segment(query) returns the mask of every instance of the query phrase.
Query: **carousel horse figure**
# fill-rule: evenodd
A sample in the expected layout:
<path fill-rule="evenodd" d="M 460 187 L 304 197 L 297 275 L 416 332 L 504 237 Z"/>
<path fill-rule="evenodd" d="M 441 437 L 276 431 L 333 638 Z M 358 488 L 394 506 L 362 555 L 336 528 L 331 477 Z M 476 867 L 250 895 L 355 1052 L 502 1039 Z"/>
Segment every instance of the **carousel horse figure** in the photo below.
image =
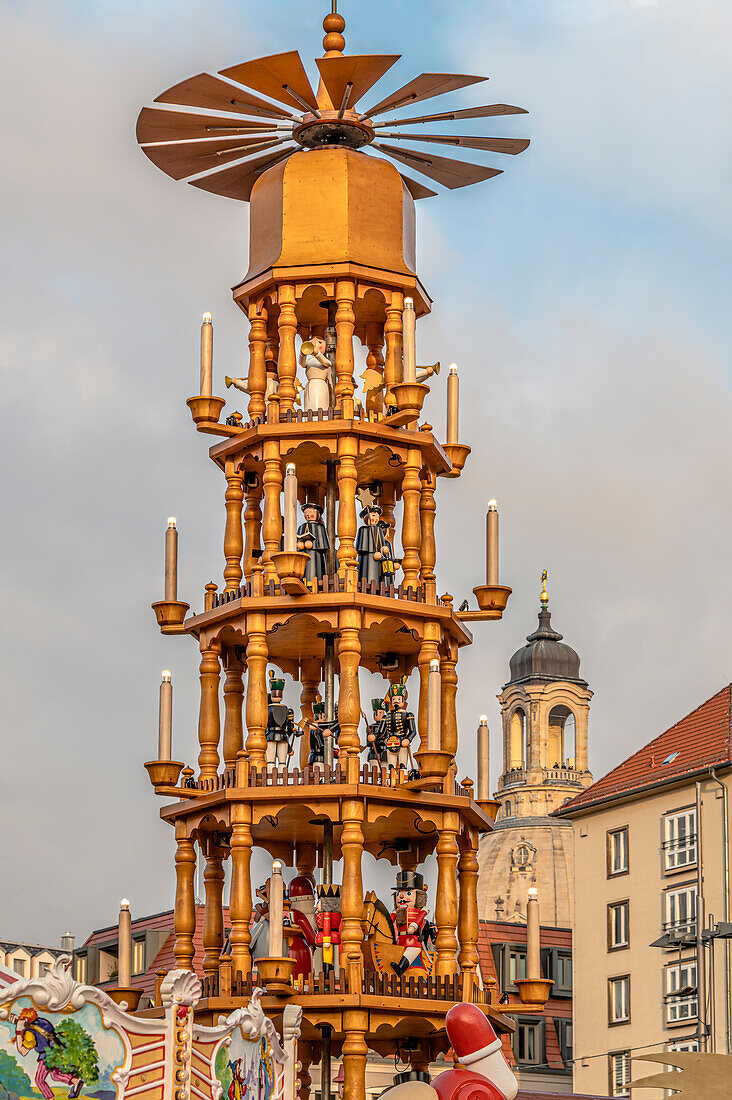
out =
<path fill-rule="evenodd" d="M 363 952 L 365 969 L 375 973 L 393 976 L 395 969 L 392 964 L 398 964 L 404 953 L 404 947 L 398 942 L 397 934 L 389 911 L 372 890 L 365 895 L 362 922 L 364 937 Z M 431 976 L 433 964 L 433 954 L 423 948 L 419 960 L 409 967 L 408 977 L 425 978 Z"/>

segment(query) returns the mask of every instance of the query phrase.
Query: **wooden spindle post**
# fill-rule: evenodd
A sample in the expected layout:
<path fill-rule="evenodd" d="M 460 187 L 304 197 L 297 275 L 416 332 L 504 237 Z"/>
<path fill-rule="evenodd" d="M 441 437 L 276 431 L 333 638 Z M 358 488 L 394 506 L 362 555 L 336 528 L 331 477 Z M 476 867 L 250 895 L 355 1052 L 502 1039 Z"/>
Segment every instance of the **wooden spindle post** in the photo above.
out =
<path fill-rule="evenodd" d="M 395 383 L 402 381 L 403 340 L 402 335 L 402 318 L 404 299 L 403 292 L 395 290 L 391 292 L 391 300 L 386 309 L 386 318 L 384 330 L 386 348 L 385 355 L 385 380 L 387 393 Z"/>
<path fill-rule="evenodd" d="M 420 580 L 424 588 L 425 603 L 435 604 L 437 600 L 435 567 L 436 559 L 435 522 L 436 506 L 435 501 L 436 477 L 428 473 L 421 481 L 420 503 L 419 508 L 421 537 L 420 552 L 421 563 L 420 572 Z"/>
<path fill-rule="evenodd" d="M 457 834 L 459 826 L 459 818 L 457 814 L 446 812 L 443 817 L 443 824 L 439 832 L 437 847 L 438 879 L 435 906 L 435 919 L 437 927 L 436 954 L 434 972 L 437 977 L 453 976 L 457 971 L 456 953 L 457 949 L 456 929 L 458 918 L 458 907 L 456 867 L 458 857 Z"/>
<path fill-rule="evenodd" d="M 247 635 L 248 639 L 246 652 L 247 664 L 246 720 L 248 732 L 246 746 L 251 766 L 261 770 L 265 765 L 266 742 L 265 732 L 267 720 L 267 696 L 266 673 L 268 654 L 266 631 L 266 616 L 260 613 L 249 613 L 246 620 Z"/>
<path fill-rule="evenodd" d="M 233 975 L 240 971 L 244 977 L 251 972 L 250 942 L 251 938 L 250 927 L 252 908 L 251 869 L 251 856 L 253 843 L 251 832 L 251 806 L 244 802 L 238 801 L 231 804 L 232 823 L 231 846 L 232 873 L 229 906 L 229 914 L 231 922 L 231 933 L 230 938 Z"/>
<path fill-rule="evenodd" d="M 295 396 L 295 381 L 297 366 L 297 357 L 295 343 L 297 327 L 295 287 L 291 284 L 281 284 L 278 290 L 278 302 L 281 309 L 278 322 L 279 342 L 278 373 L 279 380 L 278 391 L 280 399 L 280 412 L 282 416 L 292 409 Z"/>
<path fill-rule="evenodd" d="M 402 545 L 404 553 L 402 563 L 404 588 L 410 586 L 416 589 L 419 581 L 420 562 L 419 551 L 421 538 L 420 525 L 420 495 L 421 485 L 419 477 L 419 471 L 421 463 L 421 452 L 415 448 L 410 448 L 407 454 L 402 485 L 403 514 L 402 537 Z"/>
<path fill-rule="evenodd" d="M 218 747 L 221 733 L 220 724 L 219 695 L 220 671 L 220 643 L 214 642 L 209 645 L 202 639 L 200 647 L 201 656 L 200 669 L 200 700 L 198 730 L 200 749 L 198 760 L 201 779 L 215 779 L 218 773 L 219 757 Z"/>
<path fill-rule="evenodd" d="M 457 750 L 457 739 L 456 696 L 458 680 L 456 669 L 457 659 L 457 643 L 452 639 L 447 639 L 446 644 L 448 652 L 441 657 L 440 667 L 442 688 L 442 750 L 452 753 L 453 758 Z"/>
<path fill-rule="evenodd" d="M 262 515 L 261 504 L 263 493 L 262 484 L 260 478 L 250 477 L 248 484 L 245 480 L 245 491 L 246 508 L 244 512 L 244 521 L 245 541 L 243 571 L 249 581 L 251 578 L 253 552 L 261 549 L 261 537 Z"/>
<path fill-rule="evenodd" d="M 193 940 L 196 924 L 194 882 L 196 859 L 195 849 L 193 840 L 185 834 L 185 820 L 179 819 L 175 826 L 177 843 L 175 859 L 176 871 L 176 891 L 174 911 L 174 955 L 176 969 L 193 970 L 193 962 L 195 950 Z"/>
<path fill-rule="evenodd" d="M 336 375 L 336 407 L 340 409 L 341 416 L 349 421 L 354 416 L 354 381 L 353 377 L 354 363 L 353 338 L 355 323 L 354 303 L 355 299 L 355 282 L 349 279 L 341 279 L 336 282 L 335 295 L 337 306 L 335 321 L 337 342 L 335 359 Z"/>
<path fill-rule="evenodd" d="M 302 661 L 301 672 L 301 690 L 300 699 L 302 719 L 313 720 L 313 707 L 321 680 L 321 663 L 319 659 L 310 659 Z M 301 769 L 307 766 L 307 762 L 309 755 L 309 737 L 307 730 L 300 739 L 299 765 Z"/>
<path fill-rule="evenodd" d="M 223 898 L 224 874 L 222 853 L 208 839 L 206 849 L 206 859 L 204 873 L 205 906 L 203 920 L 203 946 L 204 950 L 203 969 L 205 975 L 212 976 L 218 972 L 219 961 L 224 939 L 222 902 Z"/>
<path fill-rule="evenodd" d="M 224 709 L 223 756 L 226 767 L 235 766 L 237 754 L 243 748 L 243 698 L 244 694 L 243 677 L 243 667 L 232 646 L 228 647 L 225 654 Z"/>
<path fill-rule="evenodd" d="M 464 976 L 469 975 L 472 982 L 476 979 L 479 956 L 477 948 L 479 924 L 478 917 L 477 889 L 479 868 L 477 856 L 477 837 L 468 829 L 462 839 L 461 852 L 458 864 L 459 895 L 458 934 L 460 949 L 458 959 L 460 969 Z"/>
<path fill-rule="evenodd" d="M 361 624 L 361 613 L 359 609 L 342 609 L 339 618 L 340 637 L 336 640 L 340 671 L 338 705 L 338 714 L 341 730 L 339 745 L 347 769 L 349 782 L 357 782 L 357 777 L 361 745 L 358 731 L 361 717 L 359 682 L 358 674 L 361 651 L 359 632 Z"/>
<path fill-rule="evenodd" d="M 337 471 L 338 505 L 338 571 L 341 578 L 346 579 L 347 571 L 356 569 L 357 555 L 354 546 L 357 528 L 356 498 L 357 478 L 356 460 L 357 450 L 357 442 L 354 437 L 344 435 L 338 438 L 338 453 L 339 463 Z"/>
<path fill-rule="evenodd" d="M 265 412 L 266 369 L 265 358 L 265 349 L 267 334 L 267 311 L 263 302 L 250 302 L 248 310 L 250 325 L 249 347 L 250 351 L 250 359 L 248 377 L 248 388 L 249 392 L 248 413 L 249 418 L 263 417 Z"/>
<path fill-rule="evenodd" d="M 263 562 L 265 569 L 265 581 L 277 579 L 272 555 L 278 552 L 282 533 L 281 495 L 283 480 L 278 440 L 264 440 L 264 458 L 265 468 L 263 480 L 264 508 L 262 531 L 264 546 Z"/>
<path fill-rule="evenodd" d="M 243 479 L 236 469 L 236 459 L 226 458 L 225 470 L 227 487 L 225 495 L 226 519 L 224 542 L 224 554 L 226 562 L 224 570 L 225 592 L 235 591 L 241 583 L 243 574 L 242 565 L 243 543 L 242 517 L 243 497 Z"/>

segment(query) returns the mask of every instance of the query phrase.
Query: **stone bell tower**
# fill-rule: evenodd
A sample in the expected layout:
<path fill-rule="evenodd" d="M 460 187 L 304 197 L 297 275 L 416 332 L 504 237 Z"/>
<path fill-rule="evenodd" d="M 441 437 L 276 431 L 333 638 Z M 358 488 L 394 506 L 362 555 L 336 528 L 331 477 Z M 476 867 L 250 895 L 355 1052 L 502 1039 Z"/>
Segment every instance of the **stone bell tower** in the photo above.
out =
<path fill-rule="evenodd" d="M 542 924 L 570 927 L 572 912 L 572 833 L 551 813 L 594 782 L 588 767 L 588 722 L 591 691 L 580 675 L 580 658 L 552 626 L 544 570 L 537 629 L 527 637 L 527 643 L 510 658 L 510 678 L 499 695 L 502 716 L 503 766 L 495 797 L 502 803 L 494 832 L 480 843 L 479 910 L 482 919 L 525 922 L 528 888 L 538 887 Z"/>

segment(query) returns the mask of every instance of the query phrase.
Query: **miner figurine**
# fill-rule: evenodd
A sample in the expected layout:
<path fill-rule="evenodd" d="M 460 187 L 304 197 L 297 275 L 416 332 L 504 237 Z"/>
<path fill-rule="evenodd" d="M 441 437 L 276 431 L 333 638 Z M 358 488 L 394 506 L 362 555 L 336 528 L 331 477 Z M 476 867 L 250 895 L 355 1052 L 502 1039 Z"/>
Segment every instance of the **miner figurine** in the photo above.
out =
<path fill-rule="evenodd" d="M 266 733 L 266 752 L 265 757 L 268 768 L 281 768 L 286 766 L 288 758 L 293 752 L 292 744 L 295 736 L 300 736 L 302 732 L 294 723 L 294 712 L 282 702 L 285 683 L 284 679 L 275 677 L 274 672 L 270 671 L 270 690 L 268 694 L 268 707 Z"/>
<path fill-rule="evenodd" d="M 392 768 L 401 769 L 409 773 L 410 778 L 418 778 L 418 773 L 414 768 L 410 769 L 411 750 L 410 746 L 417 733 L 414 715 L 406 709 L 408 694 L 404 678 L 398 683 L 390 685 L 387 697 L 390 708 L 382 719 L 377 732 L 378 739 L 384 743 L 387 762 Z"/>
<path fill-rule="evenodd" d="M 428 970 L 430 964 L 428 946 L 436 937 L 426 909 L 427 890 L 421 874 L 415 871 L 399 871 L 394 892 L 394 909 L 392 916 L 397 942 L 403 949 L 402 957 L 398 961 L 391 964 L 396 973 L 401 976 L 412 966 L 421 966 Z"/>
<path fill-rule="evenodd" d="M 373 721 L 367 724 L 367 742 L 368 748 L 367 763 L 376 763 L 383 764 L 387 763 L 386 746 L 380 731 L 381 723 L 386 713 L 386 705 L 383 698 L 371 699 Z"/>
<path fill-rule="evenodd" d="M 358 529 L 355 546 L 358 556 L 358 581 L 374 582 L 378 586 L 383 582 L 386 587 L 391 588 L 394 583 L 394 571 L 397 564 L 395 560 L 391 543 L 388 539 L 386 525 L 380 521 L 381 509 L 377 504 L 367 504 L 360 513 L 360 518 L 365 522 Z"/>
<path fill-rule="evenodd" d="M 309 558 L 305 568 L 305 579 L 309 581 L 320 580 L 327 574 L 327 555 L 331 548 L 326 528 L 322 520 L 323 509 L 318 503 L 310 502 L 303 505 L 304 522 L 297 528 L 297 550 L 308 554 Z"/>

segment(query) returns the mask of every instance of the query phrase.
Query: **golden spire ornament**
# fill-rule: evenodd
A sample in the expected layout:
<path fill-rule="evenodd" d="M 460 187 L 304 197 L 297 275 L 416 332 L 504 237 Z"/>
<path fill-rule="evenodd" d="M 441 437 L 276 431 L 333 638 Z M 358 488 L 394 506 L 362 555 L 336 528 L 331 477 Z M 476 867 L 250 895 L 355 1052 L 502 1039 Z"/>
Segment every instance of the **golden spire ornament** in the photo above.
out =
<path fill-rule="evenodd" d="M 548 577 L 548 573 L 546 569 L 544 569 L 541 574 L 542 590 L 540 600 L 543 610 L 548 606 L 549 598 L 546 586 L 546 584 Z"/>

